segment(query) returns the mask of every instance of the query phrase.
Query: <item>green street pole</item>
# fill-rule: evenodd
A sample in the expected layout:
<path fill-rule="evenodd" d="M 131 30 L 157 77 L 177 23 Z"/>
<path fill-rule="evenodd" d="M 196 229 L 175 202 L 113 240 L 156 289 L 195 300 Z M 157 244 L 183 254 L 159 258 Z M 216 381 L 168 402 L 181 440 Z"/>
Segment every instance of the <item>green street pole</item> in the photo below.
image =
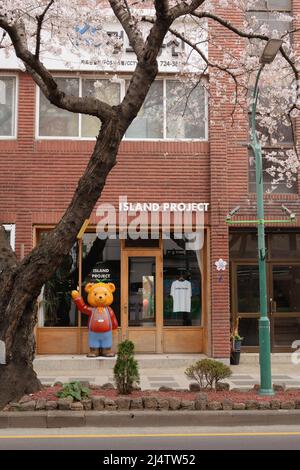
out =
<path fill-rule="evenodd" d="M 260 370 L 260 384 L 259 395 L 274 395 L 272 383 L 271 364 L 270 339 L 270 322 L 268 316 L 267 289 L 266 274 L 266 260 L 265 237 L 264 203 L 263 194 L 263 171 L 261 146 L 257 138 L 256 129 L 256 111 L 259 92 L 259 79 L 265 64 L 262 64 L 257 75 L 253 96 L 253 100 L 251 122 L 251 147 L 255 156 L 256 174 L 257 215 L 258 247 L 259 280 L 260 294 L 260 308 L 259 331 L 259 348 Z"/>

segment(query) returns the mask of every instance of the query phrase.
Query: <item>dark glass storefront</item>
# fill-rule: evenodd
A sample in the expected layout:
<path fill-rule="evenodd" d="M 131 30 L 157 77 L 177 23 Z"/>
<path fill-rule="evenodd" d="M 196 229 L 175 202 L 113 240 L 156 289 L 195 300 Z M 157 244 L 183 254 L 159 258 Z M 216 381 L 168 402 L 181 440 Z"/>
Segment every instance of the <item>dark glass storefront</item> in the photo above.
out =
<path fill-rule="evenodd" d="M 300 338 L 300 233 L 294 232 L 285 232 L 277 230 L 266 233 L 267 257 L 267 281 L 269 313 L 271 332 L 271 346 L 273 352 L 290 350 L 294 341 Z M 259 293 L 259 277 L 257 259 L 257 237 L 256 232 L 235 231 L 230 234 L 231 285 L 231 310 L 232 322 L 237 316 L 239 320 L 239 332 L 243 338 L 243 347 L 252 350 L 257 349 L 258 345 Z"/>

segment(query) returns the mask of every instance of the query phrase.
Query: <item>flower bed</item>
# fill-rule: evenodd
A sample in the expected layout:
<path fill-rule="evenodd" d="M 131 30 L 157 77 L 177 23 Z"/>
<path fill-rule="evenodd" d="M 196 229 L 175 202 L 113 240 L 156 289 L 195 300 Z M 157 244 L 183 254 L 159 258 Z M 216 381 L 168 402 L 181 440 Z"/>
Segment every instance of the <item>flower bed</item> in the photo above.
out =
<path fill-rule="evenodd" d="M 199 392 L 193 392 L 186 390 L 170 390 L 166 391 L 158 390 L 135 390 L 129 395 L 119 395 L 110 383 L 102 387 L 91 386 L 91 393 L 90 398 L 75 402 L 72 398 L 59 398 L 55 395 L 62 389 L 61 384 L 50 387 L 45 387 L 38 392 L 25 396 L 17 403 L 9 403 L 3 411 L 35 411 L 60 409 L 58 410 L 72 410 L 76 411 L 93 409 L 97 411 L 139 410 L 217 410 L 290 409 L 300 409 L 300 389 L 289 389 L 277 392 L 274 396 L 260 396 L 255 388 L 244 391 L 226 390 L 219 391 L 207 390 Z"/>

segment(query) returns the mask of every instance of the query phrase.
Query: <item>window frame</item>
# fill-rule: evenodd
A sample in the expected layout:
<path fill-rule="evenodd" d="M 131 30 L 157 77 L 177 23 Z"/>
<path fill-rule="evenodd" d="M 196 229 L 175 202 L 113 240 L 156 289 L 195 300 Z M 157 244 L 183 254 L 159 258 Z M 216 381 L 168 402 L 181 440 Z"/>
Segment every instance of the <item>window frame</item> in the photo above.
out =
<path fill-rule="evenodd" d="M 6 232 L 9 232 L 9 237 L 10 245 L 13 251 L 15 251 L 15 244 L 16 232 L 16 228 L 15 224 L 3 224 L 3 226 Z"/>
<path fill-rule="evenodd" d="M 166 82 L 168 80 L 176 80 L 176 76 L 170 76 L 166 77 L 160 76 L 155 80 L 159 81 L 159 80 L 163 81 L 163 138 L 158 138 L 132 137 L 128 138 L 125 133 L 123 141 L 152 142 L 175 142 L 185 141 L 194 142 L 207 142 L 209 139 L 209 127 L 208 118 L 209 114 L 208 109 L 208 93 L 206 87 L 204 87 L 204 104 L 205 134 L 203 138 L 167 138 L 167 121 L 166 123 L 167 115 Z M 36 107 L 35 130 L 35 140 L 56 140 L 95 141 L 95 137 L 85 137 L 81 135 L 82 131 L 82 115 L 78 112 L 79 120 L 79 136 L 43 136 L 39 135 L 40 115 L 40 97 L 41 91 L 37 84 L 36 86 Z M 58 74 L 53 78 L 77 78 L 79 81 L 79 96 L 82 96 L 82 83 L 84 79 L 97 80 L 108 80 L 107 76 L 96 77 L 93 75 L 80 75 L 82 76 Z M 120 77 L 120 100 L 124 99 L 126 86 L 126 80 L 131 79 L 127 75 Z"/>
<path fill-rule="evenodd" d="M 14 95 L 13 108 L 13 112 L 14 112 L 12 121 L 13 127 L 13 131 L 12 135 L 7 136 L 3 135 L 0 132 L 0 140 L 16 140 L 18 136 L 18 113 L 19 91 L 19 78 L 18 74 L 4 71 L 0 71 L 0 78 L 14 78 L 15 80 L 15 88 Z"/>

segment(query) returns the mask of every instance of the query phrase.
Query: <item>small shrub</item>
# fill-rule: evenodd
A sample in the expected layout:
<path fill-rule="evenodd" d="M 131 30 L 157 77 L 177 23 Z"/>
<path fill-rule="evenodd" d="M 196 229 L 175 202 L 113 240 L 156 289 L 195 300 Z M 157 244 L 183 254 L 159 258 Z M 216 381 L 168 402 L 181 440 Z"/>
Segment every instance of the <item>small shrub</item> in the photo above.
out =
<path fill-rule="evenodd" d="M 140 380 L 138 368 L 138 363 L 134 356 L 134 345 L 132 341 L 126 340 L 118 345 L 118 350 L 116 363 L 114 367 L 114 378 L 119 394 L 128 394 L 132 392 L 133 386 L 135 383 L 139 383 Z"/>
<path fill-rule="evenodd" d="M 185 373 L 188 378 L 195 380 L 199 384 L 201 388 L 215 388 L 220 380 L 230 377 L 232 373 L 231 369 L 227 366 L 221 362 L 215 360 L 209 359 L 205 359 L 198 361 L 194 364 L 186 369 Z"/>
<path fill-rule="evenodd" d="M 57 395 L 58 398 L 64 398 L 71 397 L 76 401 L 80 401 L 89 397 L 90 393 L 90 389 L 86 387 L 83 386 L 80 381 L 76 381 L 74 382 L 64 383 L 63 386 L 62 390 L 58 391 L 56 395 Z"/>

